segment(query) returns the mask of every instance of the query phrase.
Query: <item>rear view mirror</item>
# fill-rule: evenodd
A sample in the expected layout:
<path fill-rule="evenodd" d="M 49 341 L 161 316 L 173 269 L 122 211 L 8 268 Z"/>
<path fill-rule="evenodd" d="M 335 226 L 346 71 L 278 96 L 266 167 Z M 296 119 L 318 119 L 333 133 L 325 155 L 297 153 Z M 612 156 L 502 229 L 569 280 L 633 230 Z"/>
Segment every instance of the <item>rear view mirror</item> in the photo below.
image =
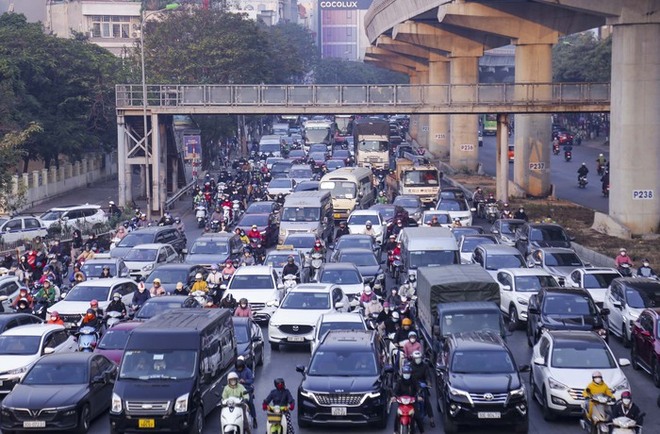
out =
<path fill-rule="evenodd" d="M 600 312 L 602 316 L 608 316 L 610 314 L 610 310 L 607 308 L 602 308 Z"/>
<path fill-rule="evenodd" d="M 53 347 L 45 347 L 43 352 L 45 353 L 43 354 L 53 354 L 55 350 Z"/>
<path fill-rule="evenodd" d="M 501 286 L 502 290 L 507 291 L 511 291 L 511 286 L 509 285 L 503 285 Z"/>
<path fill-rule="evenodd" d="M 342 309 L 344 307 L 344 303 L 342 302 L 338 302 L 336 303 L 335 304 L 335 309 Z"/>
<path fill-rule="evenodd" d="M 529 307 L 528 310 L 529 313 L 532 314 L 539 314 L 539 309 L 535 307 Z"/>
<path fill-rule="evenodd" d="M 621 302 L 617 300 L 613 301 L 612 300 L 612 305 L 617 308 L 620 309 L 622 309 L 623 306 Z"/>
<path fill-rule="evenodd" d="M 531 370 L 531 366 L 529 365 L 523 365 L 519 367 L 519 372 L 529 372 Z"/>
<path fill-rule="evenodd" d="M 536 365 L 543 366 L 545 365 L 545 359 L 542 357 L 537 357 L 533 359 L 533 363 Z"/>
<path fill-rule="evenodd" d="M 304 374 L 305 372 L 305 366 L 303 365 L 297 365 L 296 367 L 296 371 Z"/>
<path fill-rule="evenodd" d="M 186 248 L 182 249 L 182 253 L 183 255 L 187 255 L 188 254 L 188 250 L 189 249 Z"/>
<path fill-rule="evenodd" d="M 625 358 L 621 358 L 617 361 L 619 361 L 619 365 L 622 367 L 629 366 L 631 363 L 629 359 Z"/>

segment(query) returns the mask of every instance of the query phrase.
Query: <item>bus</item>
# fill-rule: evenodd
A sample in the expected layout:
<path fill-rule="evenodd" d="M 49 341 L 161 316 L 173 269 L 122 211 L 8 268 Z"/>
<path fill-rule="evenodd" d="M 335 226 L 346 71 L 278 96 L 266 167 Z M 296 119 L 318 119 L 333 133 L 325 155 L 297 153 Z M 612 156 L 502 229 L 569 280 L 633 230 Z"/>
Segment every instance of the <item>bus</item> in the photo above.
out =
<path fill-rule="evenodd" d="M 497 129 L 497 114 L 485 114 L 481 116 L 482 130 L 484 136 L 489 135 L 496 135 Z"/>

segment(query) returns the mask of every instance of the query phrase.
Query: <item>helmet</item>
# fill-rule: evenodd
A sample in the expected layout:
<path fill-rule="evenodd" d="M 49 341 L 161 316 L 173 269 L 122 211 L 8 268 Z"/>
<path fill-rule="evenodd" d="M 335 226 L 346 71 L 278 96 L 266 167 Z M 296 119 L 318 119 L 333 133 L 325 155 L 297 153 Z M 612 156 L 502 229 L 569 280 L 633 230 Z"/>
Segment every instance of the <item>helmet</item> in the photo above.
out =
<path fill-rule="evenodd" d="M 161 280 L 159 278 L 155 278 L 153 281 L 154 285 L 156 284 L 160 285 L 161 284 Z"/>
<path fill-rule="evenodd" d="M 254 225 L 253 223 L 252 228 L 253 229 L 257 229 L 257 225 Z"/>
<path fill-rule="evenodd" d="M 196 281 L 197 280 L 201 280 L 203 277 L 201 273 L 197 273 L 195 276 Z"/>
<path fill-rule="evenodd" d="M 279 390 L 281 390 L 285 388 L 285 382 L 283 378 L 276 378 L 274 381 L 274 386 Z"/>
<path fill-rule="evenodd" d="M 399 320 L 400 316 L 399 312 L 396 312 L 396 311 L 392 313 L 391 317 L 394 322 L 397 322 Z"/>
<path fill-rule="evenodd" d="M 389 302 L 385 301 L 383 304 L 383 308 L 389 308 L 390 306 Z"/>
<path fill-rule="evenodd" d="M 176 289 L 180 289 L 179 290 L 184 288 L 184 286 L 182 282 L 177 282 L 176 287 Z"/>
<path fill-rule="evenodd" d="M 402 321 L 402 326 L 412 326 L 412 320 L 409 318 L 404 318 Z"/>
<path fill-rule="evenodd" d="M 623 392 L 622 391 L 621 398 L 624 399 L 632 399 L 631 392 L 627 390 Z"/>
<path fill-rule="evenodd" d="M 401 372 L 404 379 L 410 379 L 412 374 L 412 369 L 410 365 L 409 364 L 405 364 L 407 365 L 404 365 Z"/>
<path fill-rule="evenodd" d="M 598 377 L 602 378 L 602 373 L 599 371 L 593 371 L 592 376 L 592 378 Z"/>
<path fill-rule="evenodd" d="M 98 301 L 96 299 L 92 299 L 94 300 L 91 300 L 90 305 L 92 307 L 98 307 Z"/>
<path fill-rule="evenodd" d="M 417 333 L 414 331 L 410 331 L 408 334 L 408 338 L 414 337 L 417 338 Z"/>
<path fill-rule="evenodd" d="M 364 287 L 364 291 L 366 294 L 370 294 L 372 293 L 372 289 L 369 285 L 365 285 Z"/>
<path fill-rule="evenodd" d="M 239 377 L 237 373 L 232 371 L 227 375 L 227 379 L 229 383 L 230 382 L 233 380 L 234 380 L 238 381 Z"/>
<path fill-rule="evenodd" d="M 89 308 L 91 309 L 87 309 L 85 317 L 88 319 L 93 319 L 96 315 L 94 309 Z"/>
<path fill-rule="evenodd" d="M 371 226 L 372 224 L 373 223 L 369 220 L 367 220 L 365 224 L 367 226 Z"/>
<path fill-rule="evenodd" d="M 346 222 L 342 221 L 338 224 L 341 226 L 345 226 L 346 224 Z"/>
<path fill-rule="evenodd" d="M 237 359 L 236 363 L 236 367 L 237 369 L 241 369 L 245 367 L 245 361 L 243 357 L 244 356 L 239 356 Z"/>
<path fill-rule="evenodd" d="M 412 353 L 412 358 L 417 364 L 421 363 L 423 357 L 422 353 L 418 350 L 417 350 Z M 410 334 L 409 335 L 410 337 Z"/>
<path fill-rule="evenodd" d="M 211 271 L 217 271 L 218 269 L 219 268 L 215 265 L 212 265 L 211 267 Z"/>
<path fill-rule="evenodd" d="M 50 313 L 50 317 L 53 318 L 57 319 L 59 315 L 57 311 L 53 311 Z"/>
<path fill-rule="evenodd" d="M 116 292 L 113 294 L 113 298 L 117 299 L 118 297 L 120 300 L 121 296 L 119 293 Z"/>
<path fill-rule="evenodd" d="M 289 263 L 293 263 L 294 261 L 294 260 L 293 256 L 289 256 L 287 259 L 288 264 Z"/>
<path fill-rule="evenodd" d="M 586 163 L 584 162 L 583 161 L 582 166 L 586 166 Z"/>
<path fill-rule="evenodd" d="M 600 152 L 599 157 L 603 157 L 604 155 L 605 154 L 601 153 Z"/>

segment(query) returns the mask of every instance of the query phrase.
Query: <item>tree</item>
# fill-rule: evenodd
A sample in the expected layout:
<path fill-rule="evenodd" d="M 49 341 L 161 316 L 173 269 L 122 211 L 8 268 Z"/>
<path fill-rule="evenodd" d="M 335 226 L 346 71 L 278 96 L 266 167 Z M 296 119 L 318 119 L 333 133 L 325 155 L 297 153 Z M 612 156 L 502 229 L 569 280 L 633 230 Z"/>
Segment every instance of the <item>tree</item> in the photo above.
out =
<path fill-rule="evenodd" d="M 558 82 L 609 82 L 611 75 L 611 37 L 601 40 L 596 37 L 593 32 L 584 32 L 563 37 L 553 48 L 553 81 Z"/>
<path fill-rule="evenodd" d="M 280 23 L 273 26 L 266 26 L 265 30 L 269 44 L 269 66 L 272 72 L 270 79 L 271 83 L 296 84 L 302 83 L 306 75 L 312 70 L 318 59 L 318 52 L 311 34 L 308 30 L 299 25 L 291 23 Z"/>
<path fill-rule="evenodd" d="M 408 77 L 404 74 L 399 73 L 380 68 L 374 65 L 366 63 L 330 58 L 324 58 L 319 61 L 314 70 L 314 83 L 319 84 L 403 84 L 408 83 Z"/>
<path fill-rule="evenodd" d="M 0 140 L 0 209 L 6 211 L 14 211 L 17 203 L 20 198 L 12 194 L 12 171 L 21 160 L 23 152 L 22 147 L 32 135 L 38 133 L 42 130 L 40 126 L 36 124 L 30 124 L 23 131 L 5 133 Z"/>

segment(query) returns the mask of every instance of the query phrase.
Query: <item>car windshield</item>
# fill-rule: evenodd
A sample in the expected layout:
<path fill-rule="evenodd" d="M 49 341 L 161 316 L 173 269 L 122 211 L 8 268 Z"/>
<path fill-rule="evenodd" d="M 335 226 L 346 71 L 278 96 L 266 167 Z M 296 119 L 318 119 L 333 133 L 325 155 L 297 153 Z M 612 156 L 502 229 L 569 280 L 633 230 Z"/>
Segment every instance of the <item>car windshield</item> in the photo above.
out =
<path fill-rule="evenodd" d="M 40 348 L 41 336 L 6 336 L 0 335 L 0 355 L 32 355 L 38 353 Z"/>
<path fill-rule="evenodd" d="M 110 288 L 102 286 L 87 286 L 83 283 L 72 288 L 70 292 L 66 296 L 65 301 L 84 301 L 88 302 L 94 299 L 101 301 L 107 301 Z"/>
<path fill-rule="evenodd" d="M 305 154 L 304 150 L 300 149 L 289 150 L 289 158 L 304 158 L 306 154 Z"/>
<path fill-rule="evenodd" d="M 512 374 L 517 372 L 513 361 L 509 353 L 505 351 L 480 351 L 474 350 L 464 351 L 456 351 L 453 356 L 451 369 L 452 373 L 461 374 Z"/>
<path fill-rule="evenodd" d="M 498 244 L 492 238 L 488 237 L 468 237 L 463 239 L 463 243 L 461 247 L 461 252 L 473 252 L 477 246 L 481 245 L 494 244 Z"/>
<path fill-rule="evenodd" d="M 214 255 L 227 254 L 229 250 L 228 242 L 224 241 L 205 241 L 199 240 L 195 241 L 188 254 L 207 254 Z"/>
<path fill-rule="evenodd" d="M 158 379 L 186 379 L 193 378 L 196 372 L 196 359 L 197 355 L 195 350 L 131 350 L 124 353 L 120 370 L 119 378 L 124 379 L 137 379 L 141 380 Z"/>
<path fill-rule="evenodd" d="M 396 205 L 400 206 L 404 208 L 418 208 L 420 205 L 419 199 L 415 198 L 406 197 L 402 196 L 398 196 L 394 201 L 393 204 Z"/>
<path fill-rule="evenodd" d="M 101 340 L 99 343 L 98 348 L 104 350 L 122 350 L 124 349 L 129 336 L 132 330 L 119 330 L 112 328 L 106 331 L 103 335 Z"/>
<path fill-rule="evenodd" d="M 245 214 L 241 219 L 237 226 L 241 227 L 245 227 L 255 225 L 259 226 L 268 226 L 269 215 L 259 214 Z"/>
<path fill-rule="evenodd" d="M 231 290 L 257 290 L 274 289 L 273 278 L 269 275 L 252 275 L 247 274 L 243 275 L 234 275 L 230 283 L 229 288 Z"/>
<path fill-rule="evenodd" d="M 248 331 L 247 327 L 239 326 L 234 323 L 234 333 L 236 340 L 237 344 L 242 344 L 249 343 L 249 340 Z"/>
<path fill-rule="evenodd" d="M 348 219 L 347 222 L 348 225 L 365 225 L 368 220 L 375 226 L 380 225 L 380 215 L 376 213 L 371 215 L 365 214 L 351 214 Z"/>
<path fill-rule="evenodd" d="M 527 266 L 524 260 L 521 255 L 517 254 L 508 254 L 500 255 L 492 254 L 486 256 L 486 270 L 498 270 L 502 268 L 526 268 Z"/>
<path fill-rule="evenodd" d="M 548 276 L 538 275 L 540 276 L 515 276 L 515 287 L 517 292 L 538 292 L 541 288 L 546 287 L 554 287 L 559 286 L 554 277 Z"/>
<path fill-rule="evenodd" d="M 333 198 L 350 199 L 355 199 L 356 195 L 356 184 L 352 182 L 348 181 L 324 181 L 320 183 L 319 190 L 330 190 Z"/>
<path fill-rule="evenodd" d="M 307 127 L 305 130 L 305 135 L 308 142 L 313 143 L 319 143 L 323 142 L 328 139 L 330 132 L 330 127 L 311 128 Z"/>
<path fill-rule="evenodd" d="M 591 316 L 596 315 L 597 310 L 594 304 L 591 300 L 588 295 L 572 294 L 562 294 L 554 293 L 552 294 L 547 294 L 544 299 L 543 313 L 546 315 L 569 317 L 586 316 Z"/>
<path fill-rule="evenodd" d="M 27 385 L 43 386 L 52 385 L 62 385 L 85 384 L 88 382 L 88 372 L 87 361 L 81 362 L 52 362 L 42 359 L 43 361 L 36 363 L 30 370 L 22 381 L 22 384 Z"/>
<path fill-rule="evenodd" d="M 117 268 L 115 263 L 105 263 L 85 262 L 81 268 L 81 272 L 88 278 L 93 278 L 101 276 L 104 267 L 108 267 L 110 272 L 111 276 L 117 276 Z"/>
<path fill-rule="evenodd" d="M 463 192 L 462 191 L 450 190 L 444 190 L 440 192 L 440 198 L 443 199 L 451 199 L 464 198 L 465 196 Z"/>
<path fill-rule="evenodd" d="M 320 207 L 286 207 L 283 211 L 281 221 L 288 222 L 316 222 L 320 221 Z"/>
<path fill-rule="evenodd" d="M 189 279 L 189 271 L 187 268 L 177 269 L 168 269 L 158 268 L 149 274 L 145 282 L 147 284 L 152 284 L 155 279 L 158 278 L 164 283 L 174 283 L 179 282 L 186 283 Z M 166 288 L 171 290 L 172 288 Z"/>
<path fill-rule="evenodd" d="M 337 242 L 336 246 L 335 246 L 337 250 L 349 248 L 362 248 L 373 249 L 373 241 L 371 237 L 367 238 L 363 237 L 342 236 Z"/>
<path fill-rule="evenodd" d="M 298 192 L 303 191 L 314 191 L 318 190 L 319 185 L 318 181 L 303 181 L 299 183 L 298 183 L 294 189 L 294 191 Z"/>
<path fill-rule="evenodd" d="M 296 253 L 289 253 L 283 254 L 273 253 L 269 253 L 266 257 L 264 264 L 276 268 L 280 268 L 287 264 L 287 260 L 291 255 L 294 259 L 294 263 L 300 267 L 300 256 Z"/>
<path fill-rule="evenodd" d="M 378 265 L 378 261 L 376 259 L 374 254 L 370 252 L 366 252 L 364 253 L 340 253 L 339 258 L 339 262 L 347 262 L 352 263 L 358 266 L 374 266 Z"/>
<path fill-rule="evenodd" d="M 141 233 L 137 232 L 133 232 L 126 235 L 117 245 L 119 247 L 134 247 L 140 244 L 145 244 L 152 243 L 154 239 L 153 233 Z"/>
<path fill-rule="evenodd" d="M 387 141 L 371 140 L 363 140 L 358 142 L 358 150 L 364 152 L 383 152 L 387 151 L 389 147 L 389 143 Z"/>
<path fill-rule="evenodd" d="M 626 287 L 626 299 L 630 307 L 635 308 L 652 308 L 660 306 L 660 284 L 655 284 L 651 283 L 649 284 L 638 284 L 634 287 Z"/>
<path fill-rule="evenodd" d="M 424 213 L 423 219 L 423 223 L 427 225 L 430 225 L 434 217 L 435 218 L 437 219 L 438 224 L 450 224 L 452 221 L 448 213 Z"/>
<path fill-rule="evenodd" d="M 442 199 L 437 206 L 437 210 L 450 211 L 467 211 L 468 209 L 467 205 L 465 201 L 448 199 Z"/>
<path fill-rule="evenodd" d="M 252 214 L 261 214 L 270 213 L 273 208 L 273 204 L 270 202 L 252 202 L 247 209 L 245 213 Z"/>
<path fill-rule="evenodd" d="M 287 173 L 291 170 L 292 163 L 284 162 L 277 162 L 273 164 L 271 169 L 271 173 Z"/>
<path fill-rule="evenodd" d="M 577 369 L 616 369 L 617 365 L 611 354 L 604 344 L 587 342 L 556 342 L 553 349 L 551 362 L 552 368 Z"/>
<path fill-rule="evenodd" d="M 545 227 L 543 228 L 532 228 L 530 236 L 530 241 L 569 241 L 569 239 L 565 233 L 561 228 L 549 227 Z"/>
<path fill-rule="evenodd" d="M 456 252 L 451 250 L 429 250 L 425 251 L 409 251 L 409 263 L 411 268 L 417 268 L 427 266 L 433 266 L 450 265 L 456 263 Z"/>
<path fill-rule="evenodd" d="M 324 270 L 319 280 L 320 283 L 327 283 L 340 285 L 343 284 L 358 284 L 363 283 L 358 271 L 348 269 L 350 270 Z"/>
<path fill-rule="evenodd" d="M 442 318 L 442 332 L 444 336 L 451 334 L 479 330 L 490 330 L 499 334 L 501 326 L 500 321 L 500 314 L 489 312 L 473 312 L 465 311 L 458 313 L 454 312 L 444 314 Z"/>
<path fill-rule="evenodd" d="M 604 289 L 609 287 L 614 279 L 621 276 L 617 273 L 604 273 L 600 274 L 584 274 L 583 288 L 599 288 Z"/>
<path fill-rule="evenodd" d="M 501 234 L 510 235 L 514 234 L 516 230 L 517 230 L 525 223 L 523 222 L 516 222 L 502 221 L 500 225 L 500 232 Z"/>
<path fill-rule="evenodd" d="M 313 177 L 313 173 L 311 169 L 312 168 L 299 169 L 301 168 L 295 168 L 297 169 L 292 169 L 289 173 L 289 177 L 293 178 L 297 178 L 310 179 Z"/>
<path fill-rule="evenodd" d="M 333 152 L 332 156 L 335 158 L 347 158 L 351 155 L 350 154 L 348 150 L 339 149 L 335 149 Z"/>
<path fill-rule="evenodd" d="M 322 310 L 330 308 L 330 298 L 329 293 L 325 292 L 318 293 L 306 292 L 294 292 L 287 293 L 279 308 L 290 309 L 309 309 Z"/>
<path fill-rule="evenodd" d="M 350 377 L 373 376 L 379 375 L 378 367 L 373 353 L 365 351 L 325 351 L 322 347 L 315 352 L 310 362 L 308 374 L 312 376 L 335 376 Z"/>
<path fill-rule="evenodd" d="M 40 216 L 40 219 L 46 221 L 52 221 L 60 219 L 64 213 L 64 211 L 58 211 L 50 210 Z"/>
<path fill-rule="evenodd" d="M 328 331 L 333 330 L 355 330 L 359 331 L 362 330 L 366 330 L 365 325 L 361 322 L 323 322 L 320 326 L 318 335 L 321 339 Z"/>
<path fill-rule="evenodd" d="M 268 188 L 290 188 L 291 186 L 291 179 L 285 178 L 277 178 L 277 179 L 270 180 L 272 181 L 268 184 Z"/>
<path fill-rule="evenodd" d="M 151 302 L 147 301 L 139 310 L 135 316 L 136 319 L 146 320 L 166 311 L 173 309 L 181 308 L 183 303 L 179 301 L 165 302 Z"/>
<path fill-rule="evenodd" d="M 140 262 L 154 262 L 158 253 L 158 249 L 132 249 L 127 253 L 125 257 L 125 261 Z"/>
<path fill-rule="evenodd" d="M 409 186 L 438 186 L 438 170 L 414 170 L 410 171 L 404 172 L 404 185 Z"/>
<path fill-rule="evenodd" d="M 583 266 L 582 262 L 576 254 L 572 253 L 552 253 L 545 255 L 545 262 L 547 266 L 569 266 L 578 267 Z"/>
<path fill-rule="evenodd" d="M 314 245 L 316 238 L 315 236 L 290 236 L 285 239 L 283 244 L 292 246 L 296 249 L 311 249 Z"/>
<path fill-rule="evenodd" d="M 327 150 L 327 145 L 323 144 L 316 143 L 311 145 L 308 152 L 311 153 L 325 153 Z"/>
<path fill-rule="evenodd" d="M 338 160 L 334 159 L 336 160 L 329 160 L 325 163 L 329 171 L 333 170 L 347 166 L 343 160 Z"/>

